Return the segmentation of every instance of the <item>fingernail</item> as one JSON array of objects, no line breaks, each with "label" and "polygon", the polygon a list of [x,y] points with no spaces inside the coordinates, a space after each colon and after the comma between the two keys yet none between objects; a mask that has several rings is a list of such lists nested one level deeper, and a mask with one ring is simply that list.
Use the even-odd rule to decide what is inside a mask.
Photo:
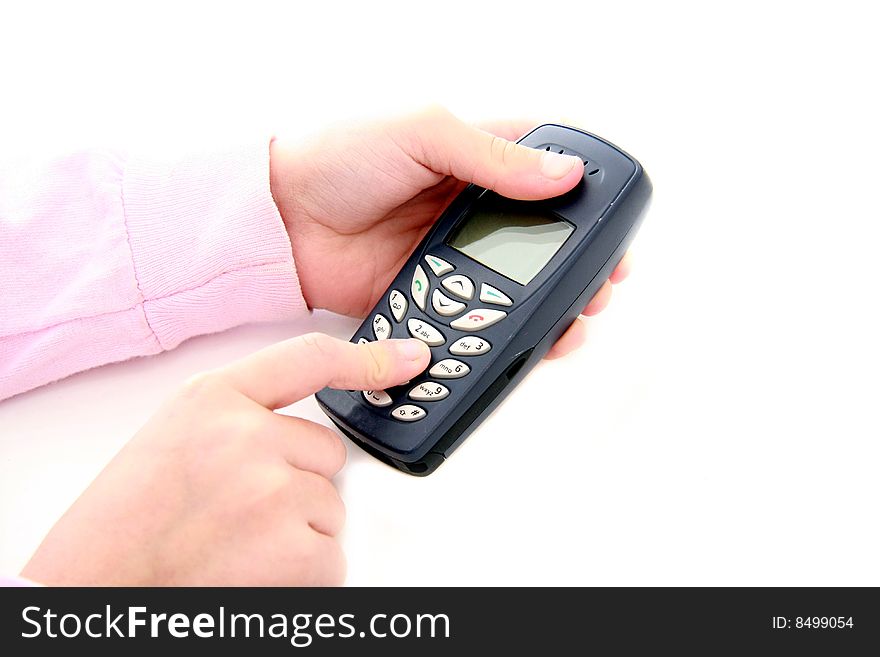
[{"label": "fingernail", "polygon": [[572,156],[546,151],[542,153],[540,169],[542,175],[547,178],[554,179],[560,179],[564,177],[573,169],[579,158]]},{"label": "fingernail", "polygon": [[406,339],[398,342],[397,347],[398,353],[404,360],[415,361],[423,359],[429,352],[428,346],[420,340],[416,339]]}]

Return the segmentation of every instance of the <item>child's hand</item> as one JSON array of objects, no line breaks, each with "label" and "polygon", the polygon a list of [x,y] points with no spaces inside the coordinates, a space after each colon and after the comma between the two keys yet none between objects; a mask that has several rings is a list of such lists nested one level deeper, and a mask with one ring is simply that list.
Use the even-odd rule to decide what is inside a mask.
[{"label": "child's hand", "polygon": [[344,507],[330,480],[345,463],[345,446],[330,429],[308,421],[271,412],[328,386],[349,389],[382,389],[417,376],[429,363],[429,348],[419,340],[386,340],[358,346],[315,333],[280,343],[224,368],[195,377],[180,390],[120,452],[49,533],[21,575],[47,585],[334,585],[344,581],[345,561],[335,537],[344,523]]},{"label": "child's hand", "polygon": [[[469,181],[516,199],[541,199],[556,196],[573,188],[583,175],[583,164],[577,157],[526,148],[507,140],[517,138],[533,126],[524,122],[491,126],[488,132],[467,125],[443,109],[431,109],[408,118],[334,131],[303,147],[276,140],[271,149],[271,189],[290,235],[299,278],[308,306],[361,317],[370,310],[440,213]],[[547,357],[561,356],[579,346],[584,338],[584,324],[576,321]],[[607,282],[584,312],[593,315],[607,304],[612,289]],[[624,279],[629,265],[622,263],[611,277],[611,283]]]}]

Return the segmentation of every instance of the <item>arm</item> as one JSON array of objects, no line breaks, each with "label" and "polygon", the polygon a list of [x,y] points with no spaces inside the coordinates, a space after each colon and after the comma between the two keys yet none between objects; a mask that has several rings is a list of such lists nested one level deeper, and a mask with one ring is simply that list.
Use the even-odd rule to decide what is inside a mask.
[{"label": "arm", "polygon": [[191,336],[223,330],[245,322],[280,319],[307,310],[296,275],[289,239],[269,189],[269,142],[227,153],[195,156],[171,162],[150,162],[106,152],[78,153],[43,164],[14,163],[0,165],[0,400],[94,366],[171,349]]}]

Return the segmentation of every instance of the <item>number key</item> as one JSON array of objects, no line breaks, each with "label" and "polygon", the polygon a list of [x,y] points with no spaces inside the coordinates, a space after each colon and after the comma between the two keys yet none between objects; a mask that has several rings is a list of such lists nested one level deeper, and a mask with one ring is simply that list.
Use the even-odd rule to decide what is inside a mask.
[{"label": "number key", "polygon": [[435,378],[444,379],[452,379],[464,377],[470,372],[470,367],[466,364],[455,359],[446,358],[433,365],[429,371],[429,375]]},{"label": "number key", "polygon": [[447,397],[451,391],[445,386],[431,381],[427,381],[417,385],[409,391],[408,395],[410,399],[418,401],[438,401]]},{"label": "number key", "polygon": [[402,321],[408,306],[408,302],[404,294],[398,290],[393,290],[389,296],[389,305],[394,319],[398,322]]},{"label": "number key", "polygon": [[389,338],[391,334],[391,325],[388,319],[380,314],[376,314],[373,320],[373,331],[377,340],[383,340]]},{"label": "number key", "polygon": [[454,355],[471,356],[480,355],[488,352],[491,348],[491,344],[487,341],[473,335],[469,335],[462,338],[452,344],[449,348],[450,353]]},{"label": "number key", "polygon": [[391,413],[391,416],[399,421],[408,422],[416,421],[422,419],[426,414],[425,410],[418,406],[410,404],[405,404],[395,408]]},{"label": "number key", "polygon": [[439,346],[445,343],[445,338],[440,331],[428,323],[418,319],[412,318],[408,320],[407,327],[411,335],[416,338],[420,339],[425,342],[430,346]]},{"label": "number key", "polygon": [[364,391],[363,395],[367,402],[376,407],[382,407],[389,406],[392,402],[392,398],[383,390],[372,390],[368,391]]}]

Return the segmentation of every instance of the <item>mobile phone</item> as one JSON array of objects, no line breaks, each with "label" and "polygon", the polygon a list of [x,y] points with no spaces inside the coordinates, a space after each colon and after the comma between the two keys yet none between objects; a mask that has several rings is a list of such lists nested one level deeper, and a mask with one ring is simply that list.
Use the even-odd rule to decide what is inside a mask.
[{"label": "mobile phone", "polygon": [[456,197],[415,250],[352,338],[353,342],[412,337],[425,341],[433,352],[429,367],[413,381],[387,390],[353,391],[324,388],[315,395],[321,408],[346,436],[377,458],[409,474],[424,476],[434,471],[526,375],[570,325],[616,267],[634,237],[648,207],[653,186],[639,162],[620,149],[595,135],[567,126],[546,123],[527,133],[518,143],[533,148],[578,156],[584,163],[584,176],[575,188],[562,196],[542,201],[515,201],[471,184]]}]

